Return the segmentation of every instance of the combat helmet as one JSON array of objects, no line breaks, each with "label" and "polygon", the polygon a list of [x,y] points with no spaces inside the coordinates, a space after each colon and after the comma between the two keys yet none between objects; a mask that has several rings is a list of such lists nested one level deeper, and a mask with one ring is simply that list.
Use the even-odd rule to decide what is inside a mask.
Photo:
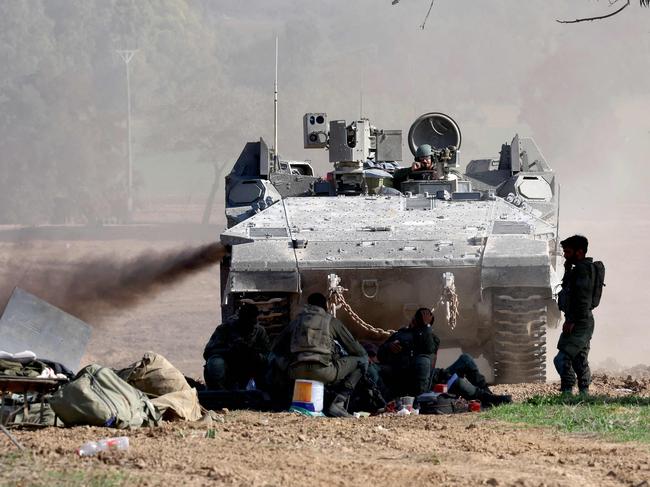
[{"label": "combat helmet", "polygon": [[432,156],[433,151],[431,145],[427,144],[423,144],[419,145],[416,151],[416,159],[419,159],[423,157]]}]

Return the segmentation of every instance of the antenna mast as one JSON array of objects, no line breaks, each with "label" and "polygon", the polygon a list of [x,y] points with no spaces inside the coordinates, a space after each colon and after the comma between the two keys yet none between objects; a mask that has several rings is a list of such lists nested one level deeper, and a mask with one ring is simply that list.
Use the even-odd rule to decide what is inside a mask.
[{"label": "antenna mast", "polygon": [[275,42],[275,70],[274,93],[274,164],[276,171],[279,166],[278,143],[278,38],[276,35]]},{"label": "antenna mast", "polygon": [[360,120],[363,120],[363,90],[360,90]]}]

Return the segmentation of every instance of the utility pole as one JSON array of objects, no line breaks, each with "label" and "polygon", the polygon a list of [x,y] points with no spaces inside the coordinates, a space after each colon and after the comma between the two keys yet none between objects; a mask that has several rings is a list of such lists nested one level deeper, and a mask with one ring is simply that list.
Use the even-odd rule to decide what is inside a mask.
[{"label": "utility pole", "polygon": [[131,107],[130,84],[130,75],[129,64],[137,50],[118,50],[116,51],[125,64],[127,97],[127,157],[128,161],[127,172],[127,218],[128,222],[132,222],[133,202],[133,175],[132,152],[131,121]]}]

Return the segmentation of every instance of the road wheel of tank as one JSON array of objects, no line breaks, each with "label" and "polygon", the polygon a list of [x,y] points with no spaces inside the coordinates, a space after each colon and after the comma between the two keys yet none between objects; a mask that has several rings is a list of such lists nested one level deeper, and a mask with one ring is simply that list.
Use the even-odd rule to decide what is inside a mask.
[{"label": "road wheel of tank", "polygon": [[239,296],[236,300],[236,308],[246,303],[255,305],[260,313],[258,317],[258,321],[265,329],[271,339],[275,338],[290,321],[290,309],[289,296],[283,293],[247,293]]},{"label": "road wheel of tank", "polygon": [[493,290],[494,354],[495,383],[545,382],[546,376],[546,337],[547,315],[547,300],[544,296],[543,290],[538,290],[531,288],[499,288]]}]

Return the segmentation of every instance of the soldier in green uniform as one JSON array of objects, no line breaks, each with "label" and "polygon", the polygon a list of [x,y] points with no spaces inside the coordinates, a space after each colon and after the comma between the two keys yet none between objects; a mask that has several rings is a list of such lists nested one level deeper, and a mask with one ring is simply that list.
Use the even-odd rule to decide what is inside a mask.
[{"label": "soldier in green uniform", "polygon": [[266,369],[270,343],[266,332],[263,327],[258,324],[258,308],[251,304],[244,304],[239,310],[237,315],[216,328],[205,348],[203,356],[206,361],[204,368],[204,376],[208,389],[216,390],[233,389],[244,389],[252,378],[258,382],[263,379]]},{"label": "soldier in green uniform", "polygon": [[562,281],[562,289],[558,297],[558,303],[560,310],[564,312],[565,320],[557,347],[559,351],[554,359],[554,363],[561,379],[561,393],[571,394],[576,381],[576,376],[580,393],[587,394],[591,380],[591,375],[588,362],[588,355],[590,348],[590,342],[594,328],[594,320],[592,312],[596,270],[592,259],[587,257],[588,241],[586,237],[579,235],[574,235],[561,242],[564,253],[565,263],[565,271]]},{"label": "soldier in green uniform", "polygon": [[394,397],[402,395],[417,395],[430,391],[433,383],[446,383],[452,378],[449,392],[459,395],[467,399],[479,399],[483,405],[488,406],[512,402],[510,395],[496,395],[491,392],[485,378],[480,372],[473,358],[464,352],[453,364],[446,368],[435,368],[440,339],[433,331],[434,316],[429,308],[420,308],[416,312],[408,327],[402,328],[392,335],[379,349],[382,375]]},{"label": "soldier in green uniform", "polygon": [[308,297],[308,301],[299,316],[282,331],[273,348],[273,355],[277,362],[280,358],[284,361],[288,375],[291,379],[314,380],[322,382],[337,394],[327,410],[328,415],[336,417],[350,417],[345,405],[368,367],[368,358],[365,350],[353,337],[342,322],[332,316],[326,311],[327,303],[325,296],[319,293],[314,293]]}]

